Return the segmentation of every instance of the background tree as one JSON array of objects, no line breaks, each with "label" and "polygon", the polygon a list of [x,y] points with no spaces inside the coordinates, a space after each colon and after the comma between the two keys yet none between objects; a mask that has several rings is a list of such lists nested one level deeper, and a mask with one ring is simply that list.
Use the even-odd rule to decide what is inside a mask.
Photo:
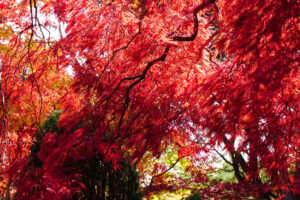
[{"label": "background tree", "polygon": [[[78,190],[78,185],[76,188],[75,179],[69,187],[74,189],[74,193],[69,195],[74,199],[101,199],[105,200],[107,199],[112,200],[116,199],[131,200],[139,200],[143,195],[139,187],[139,176],[134,166],[124,160],[120,164],[120,170],[114,171],[112,163],[107,163],[98,155],[93,155],[95,156],[85,159],[69,160],[64,163],[59,170],[62,171],[66,175],[76,172],[76,177],[72,177],[77,179],[77,184],[82,184],[82,191]],[[40,131],[35,134],[35,141],[31,148],[31,152],[25,168],[21,174],[21,177],[16,177],[15,183],[18,190],[15,198],[20,199],[35,199],[37,195],[38,197],[40,192],[33,183],[39,181],[41,185],[39,186],[47,188],[48,186],[42,184],[49,184],[46,179],[39,176],[42,174],[47,173],[47,168],[52,166],[47,166],[43,159],[39,155],[42,147],[44,146],[43,141],[46,134],[56,137],[64,131],[57,127],[57,124],[60,113],[59,111],[54,111],[46,120],[43,124]],[[49,191],[44,191],[45,198],[51,198],[49,197],[57,198],[56,192],[51,190]]]},{"label": "background tree", "polygon": [[[34,9],[34,5],[30,2],[20,1],[16,2],[12,1],[1,1],[0,6],[0,94],[1,101],[0,106],[0,145],[1,153],[0,157],[1,175],[0,181],[1,199],[10,199],[11,193],[16,191],[12,183],[12,178],[9,174],[9,166],[14,163],[14,166],[24,165],[23,160],[27,158],[34,136],[44,120],[51,112],[54,107],[59,107],[59,98],[68,85],[68,77],[65,72],[57,67],[55,57],[51,52],[51,47],[52,41],[47,37],[48,33],[42,26],[38,20],[36,12],[30,12],[30,8]],[[14,170],[18,171],[16,167]]]}]

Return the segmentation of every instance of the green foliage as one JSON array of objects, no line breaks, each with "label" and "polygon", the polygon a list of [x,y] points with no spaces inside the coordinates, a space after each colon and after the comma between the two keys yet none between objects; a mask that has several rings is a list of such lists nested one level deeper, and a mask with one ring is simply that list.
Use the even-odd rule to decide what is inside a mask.
[{"label": "green foliage", "polygon": [[98,199],[109,200],[114,200],[116,199],[121,200],[125,199],[136,200],[142,200],[143,194],[139,186],[139,175],[135,167],[128,162],[124,161],[120,162],[120,169],[115,171],[112,164],[113,163],[105,162],[97,156],[96,156],[87,160],[77,160],[77,162],[72,164],[75,169],[81,174],[83,184],[87,187],[86,188],[78,199],[85,200],[94,200]]},{"label": "green foliage", "polygon": [[119,170],[114,174],[112,175],[112,179],[108,180],[111,181],[109,182],[114,181],[114,187],[116,188],[109,188],[114,192],[120,190],[118,199],[122,199],[122,196],[127,196],[128,198],[127,199],[137,200],[141,200],[143,196],[143,195],[140,189],[138,179],[139,181],[139,175],[135,167],[136,166],[133,166],[128,162],[123,161],[121,164],[121,170]]},{"label": "green foliage", "polygon": [[195,193],[185,199],[186,200],[202,200],[201,195],[199,193]]},{"label": "green foliage", "polygon": [[41,128],[41,132],[43,135],[43,136],[48,132],[54,132],[58,133],[62,131],[61,129],[57,127],[57,125],[61,111],[57,110],[56,110],[49,116],[50,117],[46,119]]},{"label": "green foliage", "polygon": [[[120,169],[116,171],[111,163],[105,162],[100,155],[96,155],[93,157],[88,159],[80,160],[73,161],[69,163],[65,163],[66,168],[70,167],[79,172],[81,176],[82,181],[86,188],[79,196],[74,196],[74,199],[89,200],[97,199],[112,200],[116,199],[120,200],[124,199],[137,200],[142,200],[143,194],[139,186],[139,175],[137,171],[135,166],[132,166],[129,162],[123,161],[120,164]],[[58,120],[61,113],[60,111],[54,111],[45,121],[42,126],[40,130],[36,135],[36,139],[34,143],[31,148],[31,154],[29,158],[29,162],[31,165],[33,170],[42,166],[42,163],[38,157],[38,153],[40,149],[43,139],[46,133],[50,132],[59,135],[63,130],[57,127]]]},{"label": "green foliage", "polygon": [[211,181],[215,180],[218,181],[227,182],[236,183],[237,181],[237,180],[233,172],[233,170],[232,166],[225,162],[221,159],[217,159],[216,162],[217,165],[220,165],[219,169],[218,169],[212,173],[209,173],[208,176]]},{"label": "green foliage", "polygon": [[57,127],[57,125],[61,111],[55,110],[45,121],[40,129],[40,130],[35,136],[35,140],[32,146],[31,147],[31,153],[29,157],[29,163],[36,168],[40,168],[42,164],[38,157],[38,152],[40,151],[40,147],[43,139],[45,135],[47,132],[51,132],[54,133],[54,132],[58,133],[62,131],[62,130]]}]

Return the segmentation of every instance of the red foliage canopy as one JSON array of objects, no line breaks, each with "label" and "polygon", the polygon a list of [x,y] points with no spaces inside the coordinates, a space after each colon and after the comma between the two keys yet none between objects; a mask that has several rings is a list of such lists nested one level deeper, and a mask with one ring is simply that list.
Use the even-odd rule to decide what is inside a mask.
[{"label": "red foliage canopy", "polygon": [[[68,199],[84,189],[79,174],[67,165],[73,161],[88,159],[96,154],[113,163],[116,170],[125,152],[129,155],[129,159],[137,164],[147,151],[158,157],[169,144],[177,145],[180,156],[190,156],[203,162],[206,158],[198,158],[203,151],[208,155],[220,147],[231,155],[231,162],[222,156],[232,167],[240,187],[245,186],[245,193],[258,198],[280,197],[293,198],[298,191],[296,178],[299,174],[299,77],[300,30],[299,19],[300,8],[298,0],[236,0],[232,1],[222,0],[142,0],[138,1],[120,0],[109,1],[79,0],[56,1],[52,0],[25,0],[0,3],[0,26],[9,33],[4,36],[0,31],[0,57],[3,62],[0,81],[2,102],[0,113],[1,119],[1,139],[5,141],[11,131],[21,135],[24,127],[39,127],[44,118],[51,112],[54,106],[63,110],[58,124],[64,131],[56,136],[50,132],[45,135],[39,154],[43,166],[31,172],[26,158],[11,160],[10,174],[6,169],[3,174],[18,187],[17,199]],[[259,174],[263,171],[270,178],[263,183]],[[203,195],[216,195],[210,187]],[[7,143],[1,142],[4,157]],[[69,83],[67,76],[58,74],[69,71]],[[224,185],[236,191],[236,185]],[[50,33],[56,30],[53,38]]]}]

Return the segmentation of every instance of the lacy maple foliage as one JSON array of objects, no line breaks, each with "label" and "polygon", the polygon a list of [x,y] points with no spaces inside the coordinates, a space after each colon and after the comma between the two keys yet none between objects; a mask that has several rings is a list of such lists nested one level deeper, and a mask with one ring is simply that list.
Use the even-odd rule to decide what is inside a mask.
[{"label": "lacy maple foliage", "polygon": [[[299,18],[300,8],[298,0],[232,0],[105,0],[25,0],[0,2],[0,57],[2,62],[0,81],[2,103],[0,107],[1,125],[1,162],[9,167],[1,168],[1,194],[5,199],[15,194],[15,199],[85,199],[87,190],[97,193],[100,187],[88,188],[84,182],[85,170],[93,169],[95,158],[101,157],[101,162],[111,163],[111,170],[122,170],[121,163],[126,159],[139,166],[139,171],[147,177],[149,163],[145,163],[145,157],[158,158],[169,146],[174,146],[174,153],[178,153],[178,160],[168,166],[162,163],[155,165],[151,171],[152,179],[144,189],[145,194],[158,191],[185,188],[198,192],[204,198],[229,199],[253,197],[263,199],[281,198],[292,199],[299,195],[299,103],[299,44],[300,33]],[[210,158],[215,156],[215,152],[231,166],[237,183],[210,183],[208,187],[189,187],[210,181],[204,173],[212,169]],[[40,163],[38,167],[28,161],[29,148],[41,131],[41,125],[52,111],[62,109],[58,124],[60,131],[43,133],[40,148],[36,155]],[[179,160],[189,156],[190,166],[185,171],[190,177],[189,181],[169,178],[168,174]],[[78,171],[78,163],[87,163]],[[267,176],[267,180],[261,180],[261,173]],[[223,153],[230,155],[229,160]]]},{"label": "lacy maple foliage", "polygon": [[22,167],[26,166],[28,156],[30,153],[30,148],[33,143],[35,135],[38,131],[42,123],[54,108],[59,107],[59,99],[68,84],[68,77],[64,71],[61,71],[56,62],[55,56],[52,52],[51,47],[51,41],[46,38],[46,30],[37,27],[38,22],[36,18],[31,23],[29,4],[25,1],[21,1],[17,3],[12,1],[2,1],[0,4],[0,16],[1,20],[0,25],[1,29],[0,36],[0,94],[1,101],[0,106],[0,130],[1,138],[0,145],[1,153],[0,157],[1,173],[0,185],[1,189],[0,196],[1,199],[7,199],[15,193],[16,193],[14,177],[9,173],[13,172],[14,176],[18,176],[16,172]]}]

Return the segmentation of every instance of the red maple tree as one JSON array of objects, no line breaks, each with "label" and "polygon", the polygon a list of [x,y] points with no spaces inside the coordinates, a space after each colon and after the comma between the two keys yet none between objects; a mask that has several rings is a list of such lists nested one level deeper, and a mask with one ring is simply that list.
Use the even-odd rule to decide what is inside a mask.
[{"label": "red maple tree", "polygon": [[[202,164],[215,152],[232,167],[237,183],[213,183],[198,192],[205,198],[232,199],[254,197],[258,199],[296,199],[299,194],[299,110],[299,43],[300,34],[299,19],[300,8],[298,0],[242,0],[238,1],[216,0],[140,0],[88,1],[25,0],[0,3],[1,26],[6,32],[0,36],[7,43],[1,43],[0,53],[2,61],[0,85],[2,102],[0,111],[1,121],[2,157],[6,156],[8,140],[12,139],[14,158],[7,163],[11,168],[2,171],[8,193],[2,192],[3,197],[10,198],[9,189],[13,184],[17,199],[76,199],[85,198],[81,191],[87,191],[87,185],[83,184],[84,169],[91,169],[98,158],[107,163],[115,170],[122,169],[121,160],[130,160],[135,166],[148,153],[158,158],[170,144],[175,146],[180,159],[188,156],[193,164],[187,171],[193,176],[190,181],[178,180],[178,188],[188,188],[189,184],[208,182],[207,176],[197,170],[197,164]],[[47,132],[43,137],[37,156],[41,163],[40,167],[33,167],[27,159],[29,152],[27,142],[32,143],[44,120],[55,109],[62,109],[58,124],[62,131],[55,133]],[[173,190],[164,176],[171,168],[160,167],[161,171],[154,175],[145,191]],[[30,137],[29,141],[13,140],[8,133],[13,131],[19,137]],[[17,158],[22,151],[20,145],[27,153]],[[57,30],[55,38],[50,35],[53,30]],[[267,180],[261,180],[262,173],[267,176]],[[86,165],[77,164],[85,161]],[[231,157],[226,157],[223,152]]]}]

